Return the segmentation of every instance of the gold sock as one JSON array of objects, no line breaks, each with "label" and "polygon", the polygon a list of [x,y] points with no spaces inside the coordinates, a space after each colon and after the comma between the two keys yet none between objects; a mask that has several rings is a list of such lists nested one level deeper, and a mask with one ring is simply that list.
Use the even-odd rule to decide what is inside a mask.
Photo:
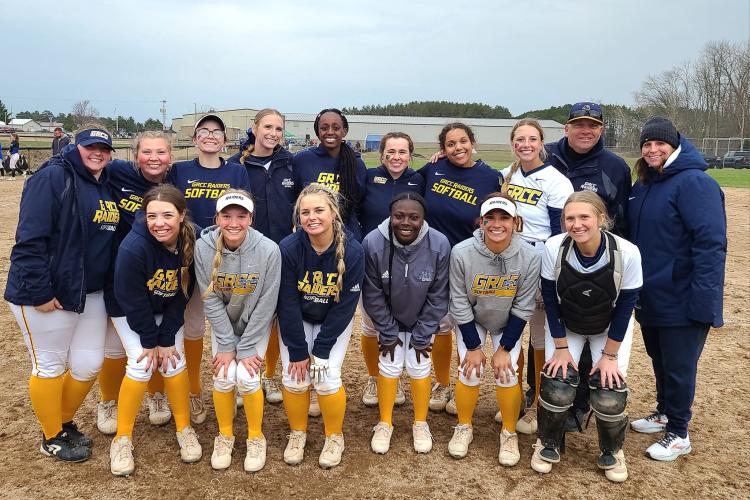
[{"label": "gold sock", "polygon": [[179,373],[171,377],[164,377],[165,389],[174,419],[177,432],[180,432],[190,425],[189,392],[190,382],[187,370],[184,370]]},{"label": "gold sock", "polygon": [[503,387],[495,386],[497,404],[502,416],[502,428],[507,430],[512,433],[516,433],[516,426],[523,396],[521,389],[517,384],[510,387]]},{"label": "gold sock", "polygon": [[184,339],[184,351],[188,377],[189,377],[189,393],[197,395],[201,394],[202,389],[201,378],[201,365],[203,350],[203,338],[198,339]]},{"label": "gold sock", "polygon": [[133,430],[136,417],[140,409],[147,383],[142,381],[136,381],[126,376],[122,382],[118,398],[117,434],[115,439],[121,436],[126,436],[132,439]]},{"label": "gold sock", "polygon": [[272,324],[269,341],[265,355],[265,377],[270,379],[275,375],[276,367],[280,356],[278,324],[276,319]]},{"label": "gold sock", "polygon": [[545,360],[545,353],[544,349],[538,350],[535,349],[534,352],[535,374],[535,389],[534,404],[537,404],[540,392],[541,380],[541,372],[543,368]]},{"label": "gold sock", "polygon": [[109,358],[105,357],[98,377],[101,401],[108,401],[117,400],[119,395],[120,385],[125,375],[125,370],[127,362],[127,357],[121,358]]},{"label": "gold sock", "polygon": [[450,383],[450,377],[451,359],[453,346],[452,339],[452,333],[435,335],[432,350],[432,362],[435,374],[435,379],[442,387],[449,387]]},{"label": "gold sock", "polygon": [[164,387],[164,378],[161,371],[157,369],[153,372],[151,377],[148,383],[147,389],[149,394],[153,395],[153,394],[158,392],[163,394],[165,390]]},{"label": "gold sock", "polygon": [[424,378],[418,379],[411,378],[410,380],[412,396],[412,400],[414,409],[414,422],[426,422],[428,413],[429,401],[431,390],[431,380],[429,376]]},{"label": "gold sock", "polygon": [[467,386],[459,380],[456,384],[455,393],[455,398],[459,424],[466,424],[471,425],[474,411],[479,397],[479,385],[475,386]]},{"label": "gold sock", "polygon": [[215,412],[220,434],[227,437],[233,436],[233,423],[236,407],[235,391],[225,392],[217,391],[215,388],[212,392]]},{"label": "gold sock", "polygon": [[250,394],[246,394],[243,396],[244,410],[246,415],[248,431],[248,439],[263,437],[262,429],[262,425],[264,406],[264,398],[263,391],[260,389]]},{"label": "gold sock", "polygon": [[308,413],[310,405],[310,393],[309,388],[303,392],[294,392],[282,387],[283,395],[283,402],[291,430],[295,430],[305,432],[307,431],[308,417]]},{"label": "gold sock", "polygon": [[324,424],[325,435],[330,436],[333,434],[343,434],[343,424],[346,408],[346,394],[343,386],[334,394],[325,395],[318,393],[318,400]]},{"label": "gold sock", "polygon": [[74,379],[68,370],[63,378],[62,397],[62,422],[67,422],[71,421],[95,382],[96,378],[89,381],[79,381]]},{"label": "gold sock", "polygon": [[378,402],[380,414],[380,421],[385,422],[392,426],[392,415],[396,397],[398,384],[398,378],[394,378],[386,377],[382,375],[378,375],[377,380],[377,388]]},{"label": "gold sock", "polygon": [[369,376],[378,376],[379,372],[378,364],[379,358],[379,348],[378,337],[372,337],[361,335],[360,338],[361,349],[368,373]]},{"label": "gold sock", "polygon": [[62,401],[63,379],[62,375],[52,378],[42,378],[32,375],[29,380],[29,391],[32,407],[44,433],[45,439],[50,439],[56,436],[62,429]]}]

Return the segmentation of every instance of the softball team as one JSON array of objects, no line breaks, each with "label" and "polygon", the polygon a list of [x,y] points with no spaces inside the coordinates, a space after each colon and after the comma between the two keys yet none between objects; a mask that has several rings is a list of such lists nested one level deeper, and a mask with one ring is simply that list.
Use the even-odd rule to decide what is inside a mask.
[{"label": "softball team", "polygon": [[266,441],[261,428],[263,413],[263,393],[261,389],[261,371],[271,333],[270,328],[276,309],[281,268],[280,254],[277,245],[250,226],[253,221],[256,206],[247,192],[229,189],[216,202],[216,225],[204,229],[196,245],[195,264],[198,283],[202,296],[206,315],[211,325],[213,366],[213,400],[220,434],[215,438],[211,464],[214,469],[225,469],[230,466],[235,440],[233,429],[235,410],[235,393],[242,398],[248,426],[247,447],[244,469],[249,472],[255,472],[263,468],[266,458]]}]

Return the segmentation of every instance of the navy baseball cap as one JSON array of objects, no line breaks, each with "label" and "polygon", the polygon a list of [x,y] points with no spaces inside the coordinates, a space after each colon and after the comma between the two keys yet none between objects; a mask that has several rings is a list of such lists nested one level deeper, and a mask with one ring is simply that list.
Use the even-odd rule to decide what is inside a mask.
[{"label": "navy baseball cap", "polygon": [[603,115],[601,106],[599,104],[591,102],[579,102],[574,104],[573,104],[566,123],[570,123],[577,120],[588,119],[603,125]]},{"label": "navy baseball cap", "polygon": [[85,146],[89,146],[98,143],[107,145],[110,150],[114,151],[112,144],[112,139],[110,133],[105,130],[97,128],[91,128],[80,131],[76,135],[76,145]]}]

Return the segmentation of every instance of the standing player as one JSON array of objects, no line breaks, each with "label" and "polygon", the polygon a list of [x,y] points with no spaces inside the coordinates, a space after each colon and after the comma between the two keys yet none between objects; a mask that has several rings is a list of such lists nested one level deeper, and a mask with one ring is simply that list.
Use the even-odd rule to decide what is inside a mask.
[{"label": "standing player", "polygon": [[9,167],[8,169],[11,175],[7,180],[14,180],[16,173],[16,167],[18,162],[20,158],[20,148],[19,137],[17,133],[11,133],[11,141],[9,147]]},{"label": "standing player", "polygon": [[92,440],[79,432],[72,419],[95,381],[103,359],[107,319],[102,290],[111,288],[110,278],[119,213],[107,186],[106,164],[111,160],[112,143],[110,133],[102,128],[86,128],[77,133],[75,146],[65,150],[62,155],[50,159],[49,165],[27,180],[22,196],[15,242],[12,252],[5,297],[21,329],[32,363],[29,391],[32,406],[44,432],[41,453],[65,461],[76,462],[89,459]]},{"label": "standing player", "polygon": [[[199,118],[194,127],[193,141],[198,149],[198,157],[190,161],[176,162],[169,172],[167,182],[173,184],[183,193],[192,218],[199,229],[213,225],[216,201],[226,189],[235,188],[251,191],[247,169],[233,162],[227,162],[219,155],[226,143],[226,129],[224,123],[217,115],[209,114]],[[207,414],[203,399],[200,371],[205,330],[205,317],[199,291],[195,290],[186,308],[184,345],[188,373],[190,380],[190,404],[191,420],[195,425],[205,422]]]},{"label": "standing player", "polygon": [[282,269],[278,308],[282,342],[281,351],[284,391],[284,404],[291,430],[284,454],[285,463],[292,465],[300,463],[304,458],[310,397],[309,385],[314,385],[317,392],[326,435],[325,444],[319,458],[320,467],[328,468],[338,465],[344,450],[343,423],[346,407],[346,396],[341,377],[342,365],[351,334],[354,316],[361,289],[364,272],[364,254],[361,246],[346,228],[340,215],[336,192],[315,182],[303,189],[295,205],[295,221],[300,229],[280,242]]}]

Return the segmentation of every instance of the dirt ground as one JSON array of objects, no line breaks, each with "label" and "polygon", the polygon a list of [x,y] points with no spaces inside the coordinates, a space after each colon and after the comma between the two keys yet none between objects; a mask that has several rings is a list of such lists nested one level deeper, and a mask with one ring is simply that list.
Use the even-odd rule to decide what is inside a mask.
[{"label": "dirt ground", "polygon": [[[109,471],[109,438],[100,434],[95,426],[96,385],[76,417],[80,428],[95,439],[92,459],[82,464],[65,464],[46,457],[38,451],[41,431],[30,406],[27,387],[30,363],[18,326],[7,307],[0,307],[0,346],[7,355],[0,360],[0,406],[0,469],[2,498],[117,498],[121,497],[222,498],[251,495],[275,499],[299,494],[301,498],[369,498],[446,497],[479,498],[507,496],[511,498],[561,497],[578,498],[736,498],[749,496],[750,444],[750,393],[747,374],[750,363],[748,344],[750,285],[747,253],[750,248],[750,189],[726,189],[729,236],[725,305],[726,326],[710,333],[700,364],[694,418],[689,429],[694,452],[671,463],[658,463],[645,457],[644,450],[655,438],[630,432],[624,445],[631,478],[619,486],[608,482],[594,464],[598,453],[595,423],[582,434],[568,435],[568,451],[550,475],[539,475],[530,469],[532,437],[520,435],[521,462],[511,470],[498,465],[499,429],[492,419],[497,409],[489,376],[485,380],[474,420],[474,441],[466,458],[457,462],[446,453],[455,418],[446,414],[430,414],[429,423],[435,440],[432,453],[418,456],[411,447],[411,403],[395,410],[391,452],[384,456],[372,454],[369,447],[371,430],[378,420],[378,410],[364,407],[360,399],[366,376],[356,331],[349,348],[344,380],[349,399],[345,425],[346,449],[341,466],[325,472],[316,463],[323,442],[322,419],[311,419],[305,462],[293,468],[283,463],[282,454],[286,443],[287,423],[282,406],[265,405],[264,432],[268,442],[268,461],[263,471],[251,475],[243,472],[245,422],[241,411],[234,427],[239,440],[231,469],[215,473],[210,466],[210,455],[217,428],[211,407],[207,422],[196,427],[205,454],[201,461],[192,465],[181,464],[172,424],[158,428],[149,426],[144,411],[139,415],[135,430],[136,473],[130,478],[114,478]],[[653,373],[638,330],[635,336],[629,374],[630,395],[629,414],[635,418],[650,413],[655,404]],[[22,181],[0,183],[0,289],[4,290],[16,223]],[[204,391],[210,401],[209,353],[204,354]]]}]

